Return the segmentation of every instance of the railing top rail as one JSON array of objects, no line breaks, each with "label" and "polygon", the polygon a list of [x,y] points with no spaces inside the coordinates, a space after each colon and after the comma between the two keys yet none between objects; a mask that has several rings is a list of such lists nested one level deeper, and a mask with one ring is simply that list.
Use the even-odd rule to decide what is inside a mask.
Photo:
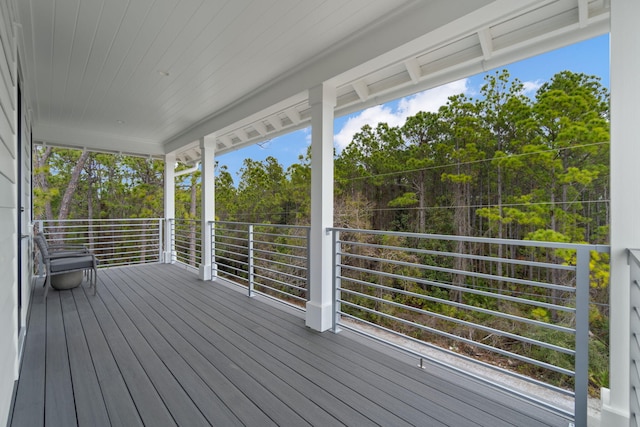
[{"label": "railing top rail", "polygon": [[611,248],[607,245],[584,244],[576,243],[552,242],[528,240],[505,239],[462,236],[400,232],[377,230],[355,229],[348,228],[328,227],[327,231],[349,232],[354,233],[381,235],[418,238],[433,240],[437,240],[460,241],[478,243],[503,244],[533,247],[540,247],[556,249],[587,249],[603,253],[609,253]]},{"label": "railing top rail", "polygon": [[300,225],[276,224],[262,223],[240,222],[226,221],[209,221],[210,224],[216,224],[239,225],[252,225],[255,227],[264,227],[287,228],[291,228],[306,229],[310,226]]},{"label": "railing top rail", "polygon": [[165,219],[163,218],[120,218],[112,219],[90,218],[86,218],[84,219],[66,219],[62,220],[58,219],[48,220],[34,220],[33,222],[57,223],[76,222],[120,222],[143,221],[160,221]]}]

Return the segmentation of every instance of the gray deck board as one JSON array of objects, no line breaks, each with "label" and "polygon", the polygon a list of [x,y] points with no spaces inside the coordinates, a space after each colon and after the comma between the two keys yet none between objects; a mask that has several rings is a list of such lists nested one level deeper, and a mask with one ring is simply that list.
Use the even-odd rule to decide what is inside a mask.
[{"label": "gray deck board", "polygon": [[[182,316],[193,316],[203,323],[211,326],[216,332],[212,334],[204,328],[199,328],[201,334],[208,336],[219,345],[226,345],[226,354],[234,354],[233,358],[243,366],[248,366],[262,383],[268,384],[273,393],[293,408],[306,408],[300,415],[309,421],[321,425],[331,425],[336,423],[336,418],[345,423],[359,421],[361,424],[367,415],[382,421],[392,421],[398,424],[399,420],[364,398],[357,401],[362,406],[359,412],[327,393],[327,389],[316,384],[327,381],[327,377],[313,366],[313,361],[309,361],[303,373],[308,377],[293,374],[301,371],[294,369],[299,360],[293,359],[285,352],[275,346],[265,350],[264,329],[260,326],[254,326],[252,330],[242,327],[240,320],[231,327],[220,323],[206,313],[212,309],[206,305],[202,306],[198,300],[187,295],[177,295],[166,288],[156,293],[157,297],[169,301],[176,301],[184,308],[178,313]],[[343,397],[347,399],[354,393],[340,386],[338,390],[344,390]],[[310,400],[315,401],[315,406],[303,405]],[[332,414],[327,413],[324,408],[331,408]],[[292,387],[297,393],[287,392]],[[218,308],[213,311],[224,315]],[[334,385],[330,380],[329,389]],[[263,355],[258,358],[250,355]],[[283,418],[280,423],[287,422]],[[227,344],[222,344],[223,339]]]},{"label": "gray deck board", "polygon": [[[116,310],[115,315],[126,314],[144,336],[149,345],[156,353],[174,378],[180,378],[179,383],[192,401],[179,402],[187,397],[180,391],[175,390],[168,397],[173,399],[177,405],[184,405],[181,410],[187,410],[187,417],[190,412],[201,412],[211,425],[216,422],[226,425],[242,425],[218,398],[213,391],[194,370],[180,353],[190,351],[190,346],[186,345],[182,346],[164,339],[160,329],[170,329],[170,324],[162,325],[163,320],[155,317],[147,310],[145,301],[136,301],[140,304],[136,307],[131,300],[119,290],[115,282],[112,286],[108,286],[101,296],[111,306],[121,305],[123,313]],[[204,419],[189,420],[189,425],[206,424]],[[175,399],[175,396],[183,396],[182,399]]]},{"label": "gray deck board", "polygon": [[[127,312],[111,297],[110,290],[106,289],[100,295],[102,301],[121,331],[125,339],[168,409],[174,419],[178,425],[205,426],[209,424],[200,410],[185,391],[183,386],[166,365],[165,361],[171,357],[166,355],[166,348],[154,349],[153,344],[158,346],[156,338],[149,326],[136,317],[135,319],[130,318]],[[181,369],[181,372],[174,374],[183,376],[185,383],[194,384],[193,376],[188,376],[187,369]],[[178,363],[179,355],[175,355],[172,363],[169,359],[168,364],[174,365]],[[92,306],[98,299],[94,299],[91,302]],[[141,322],[134,324],[134,319]]]},{"label": "gray deck board", "polygon": [[[172,320],[171,324],[179,327],[184,336],[194,345],[210,360],[216,361],[216,365],[235,383],[240,385],[267,417],[280,425],[290,424],[297,425],[306,424],[302,415],[296,412],[304,402],[297,393],[289,393],[281,379],[273,375],[268,370],[258,369],[259,363],[242,352],[238,350],[237,343],[231,342],[225,334],[228,327],[213,318],[200,319],[191,312],[180,307],[183,302],[179,297],[174,301],[163,297],[160,301],[171,305],[172,309],[179,314],[173,316],[158,306],[156,307]],[[243,337],[237,336],[232,339],[239,341],[247,339]],[[188,320],[188,324],[181,324],[180,319]],[[157,292],[158,297],[162,296],[161,292]],[[143,285],[138,281],[137,286]],[[315,407],[308,407],[313,411]]]},{"label": "gray deck board", "polygon": [[68,359],[71,375],[78,426],[106,426],[110,424],[105,404],[90,353],[71,291],[59,293],[62,306],[63,318],[68,348]]},{"label": "gray deck board", "polygon": [[[306,339],[303,346],[297,346],[281,336],[272,332],[262,318],[250,318],[245,311],[234,325],[235,333],[241,337],[253,336],[251,340],[239,340],[232,336],[228,337],[246,354],[263,353],[270,355],[275,365],[269,364],[264,358],[255,362],[266,369],[285,367],[299,374],[293,378],[304,376],[321,388],[320,392],[325,391],[333,395],[337,400],[345,402],[351,409],[384,425],[415,425],[425,421],[434,426],[442,424],[428,414],[413,408],[387,391],[367,383],[344,367],[321,358],[316,354],[320,349],[313,341]],[[171,298],[181,298],[188,304],[187,308],[205,318],[210,316],[206,313],[215,312],[227,316],[235,316],[242,308],[235,310],[208,298],[196,289],[182,288],[179,296],[174,290],[166,289],[172,293]],[[305,330],[309,338],[315,333]],[[305,392],[303,387],[299,392]],[[316,398],[315,394],[309,398]]]},{"label": "gray deck board", "polygon": [[85,334],[86,341],[91,353],[91,358],[102,393],[110,424],[114,426],[142,426],[143,424],[125,381],[113,355],[96,317],[82,289],[74,289],[72,294],[76,303],[76,309]]},{"label": "gray deck board", "polygon": [[[325,360],[320,362],[314,361],[316,365],[322,364],[330,376],[336,377],[335,371],[339,371],[336,381],[340,381],[340,377],[348,378],[347,383],[354,382],[353,377],[369,380],[374,387],[380,383],[379,378],[370,375],[371,372],[377,372],[389,381],[385,385],[385,394],[393,396],[401,396],[404,402],[394,407],[405,419],[409,411],[403,403],[413,404],[415,408],[428,411],[422,415],[422,421],[429,421],[429,425],[436,425],[440,422],[458,426],[469,425],[507,426],[514,425],[514,419],[520,425],[548,425],[558,421],[555,415],[541,409],[532,412],[530,405],[524,405],[522,411],[515,409],[523,402],[505,393],[495,392],[499,399],[487,401],[485,397],[472,388],[466,388],[436,376],[426,375],[424,371],[417,367],[417,363],[410,365],[400,365],[396,359],[385,357],[369,347],[358,346],[354,347],[350,339],[342,340],[340,335],[315,334],[281,317],[286,314],[264,309],[264,304],[248,304],[237,299],[233,290],[227,288],[216,294],[217,300],[208,299],[206,293],[196,286],[192,286],[190,291],[180,290],[182,294],[195,291],[195,298],[200,301],[206,301],[211,310],[216,311],[235,310],[243,312],[242,318],[237,322],[251,325],[253,320],[272,330],[270,334],[261,333],[262,336],[269,336],[279,347],[288,348],[299,346],[301,342],[308,346],[310,342],[317,343],[313,350],[316,356],[322,356]],[[356,388],[360,390],[367,390],[367,386],[360,383]],[[424,404],[425,397],[432,403],[426,410]],[[419,419],[419,415],[408,421],[415,424]],[[375,392],[370,390],[367,395],[373,399]],[[463,378],[464,383],[469,383],[469,379]],[[230,294],[225,299],[225,292]],[[303,359],[311,355],[305,354]],[[422,378],[422,382],[414,378]]]},{"label": "gray deck board", "polygon": [[77,424],[73,390],[70,371],[68,351],[59,293],[55,292],[47,300],[46,351],[45,355],[46,359],[45,368],[46,372],[45,381],[45,425],[60,425],[71,426]]},{"label": "gray deck board", "polygon": [[40,299],[35,299],[30,310],[28,322],[30,326],[30,332],[26,335],[23,359],[21,368],[19,388],[17,388],[12,418],[16,425],[27,426],[38,426],[44,424],[45,389],[46,313],[45,303]]},{"label": "gray deck board", "polygon": [[[494,391],[499,398],[489,401],[473,389],[460,386],[451,380],[451,372],[443,371],[432,364],[433,374],[446,373],[445,378],[429,373],[425,375],[421,369],[417,367],[417,363],[407,366],[398,363],[397,359],[382,355],[368,346],[353,346],[350,339],[340,345],[335,344],[341,340],[339,335],[332,339],[323,334],[315,334],[315,338],[322,341],[317,348],[317,352],[328,360],[344,366],[350,371],[364,378],[369,371],[377,372],[389,381],[386,391],[394,394],[394,390],[402,394],[405,401],[421,406],[425,395],[434,402],[449,422],[454,421],[460,425],[465,420],[457,420],[450,411],[458,411],[464,414],[474,414],[472,425],[487,423],[487,425],[513,425],[513,419],[520,419],[523,424],[526,418],[532,418],[531,425],[553,423],[557,418],[554,414],[541,409],[532,411],[530,406],[505,392]],[[266,325],[279,332],[281,337],[289,337],[296,335],[306,340],[310,336],[281,317],[279,313],[265,310],[259,305],[245,305],[241,307],[245,311],[244,319],[250,318],[247,312],[258,312],[258,318],[267,319]],[[232,309],[237,303],[232,294],[227,299],[221,290],[217,303]],[[461,382],[470,383],[470,378],[461,378]],[[414,390],[414,396],[409,395],[406,390]],[[364,365],[358,361],[366,361],[368,365]],[[478,413],[477,408],[486,411]],[[233,293],[231,289],[226,289],[228,293]],[[296,340],[291,338],[293,346]],[[282,335],[283,330],[288,333]]]},{"label": "gray deck board", "polygon": [[145,369],[136,356],[132,348],[99,296],[90,296],[86,300],[91,300],[90,304],[95,314],[97,321],[101,328],[109,346],[111,352],[126,383],[128,389],[142,420],[145,425],[152,425],[165,426],[176,425],[172,415],[156,390]]},{"label": "gray deck board", "polygon": [[[354,393],[362,392],[377,404],[386,406],[391,411],[395,411],[413,425],[428,421],[430,425],[476,426],[484,421],[493,426],[511,425],[483,412],[475,413],[476,418],[472,419],[465,417],[465,412],[472,415],[473,411],[467,411],[469,404],[457,400],[439,390],[434,393],[433,387],[414,381],[409,375],[425,375],[416,365],[401,365],[402,372],[394,371],[391,375],[387,375],[388,381],[383,392],[378,388],[380,383],[379,379],[371,375],[371,371],[384,373],[389,370],[379,362],[380,355],[367,355],[351,351],[334,340],[319,339],[322,335],[308,331],[268,313],[255,314],[250,310],[257,305],[236,306],[233,300],[221,298],[210,303],[215,310],[236,309],[245,309],[242,322],[263,319],[269,320],[263,323],[268,331],[261,334],[271,340],[275,346],[283,348],[296,348],[300,359],[313,360],[313,364],[328,372],[329,381],[334,384],[342,383],[354,389],[345,397],[345,401],[350,401]],[[438,405],[424,406],[425,397]],[[352,406],[358,407],[357,401]],[[325,386],[330,390],[331,384]],[[300,347],[301,341],[305,346]]]},{"label": "gray deck board", "polygon": [[516,397],[435,365],[425,370],[365,339],[354,339],[354,333],[317,333],[306,328],[302,317],[257,298],[251,298],[222,283],[198,281],[194,274],[176,266],[153,265],[100,270],[97,297],[83,286],[72,291],[50,292],[46,304],[41,303],[41,287],[36,287],[29,322],[22,367],[13,408],[12,426],[46,426],[90,425],[147,425],[151,426],[232,425],[297,425],[542,426],[567,426],[568,420]]}]

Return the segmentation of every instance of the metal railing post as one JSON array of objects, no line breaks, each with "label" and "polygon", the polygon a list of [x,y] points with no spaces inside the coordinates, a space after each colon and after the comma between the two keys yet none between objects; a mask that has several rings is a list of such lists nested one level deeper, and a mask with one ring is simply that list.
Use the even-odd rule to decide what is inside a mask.
[{"label": "metal railing post", "polygon": [[[43,261],[44,263],[42,256],[38,250],[38,277],[43,277],[45,273],[44,270]],[[43,222],[42,220],[38,220],[34,222],[34,228],[37,228],[38,233],[44,233]]]},{"label": "metal railing post", "polygon": [[630,357],[631,366],[630,387],[630,411],[632,419],[637,419],[640,414],[640,317],[640,313],[638,309],[640,306],[640,250],[629,249],[630,279],[630,330],[631,334]]},{"label": "metal railing post", "polygon": [[341,244],[339,240],[340,232],[333,230],[332,233],[332,243],[333,252],[332,256],[333,260],[332,270],[333,278],[332,276],[333,288],[333,305],[334,305],[332,313],[332,329],[334,333],[340,332],[339,326],[341,306],[340,302],[341,296],[340,288],[341,286],[341,266],[340,268],[341,260]]},{"label": "metal railing post", "polygon": [[176,259],[177,253],[176,242],[177,226],[176,219],[170,219],[170,233],[168,237],[169,241],[169,255],[170,263],[174,263]]},{"label": "metal railing post", "polygon": [[211,249],[210,250],[210,257],[211,257],[210,261],[211,265],[211,279],[213,280],[218,276],[215,254],[216,250],[215,231],[215,221],[209,221],[208,224],[209,229],[210,245]]},{"label": "metal railing post", "polygon": [[306,230],[306,283],[306,300],[310,302],[310,244],[310,235],[311,231],[310,227],[307,227]]},{"label": "metal railing post", "polygon": [[254,228],[253,224],[249,224],[248,227],[248,296],[253,298],[254,294],[254,263],[253,242],[254,238],[253,234]]},{"label": "metal railing post", "polygon": [[164,248],[163,229],[164,223],[162,218],[160,218],[158,222],[158,255],[160,262],[164,262],[163,256]]},{"label": "metal railing post", "polygon": [[590,248],[577,248],[576,295],[576,319],[575,368],[574,389],[575,395],[574,410],[575,424],[578,426],[587,426],[589,359],[589,328],[590,272]]}]

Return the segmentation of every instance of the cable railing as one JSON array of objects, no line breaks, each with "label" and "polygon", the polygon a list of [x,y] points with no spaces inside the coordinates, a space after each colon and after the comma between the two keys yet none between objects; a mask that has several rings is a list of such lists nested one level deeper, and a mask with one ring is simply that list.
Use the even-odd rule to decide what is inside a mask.
[{"label": "cable railing", "polygon": [[198,268],[202,262],[202,233],[201,231],[202,225],[200,220],[184,219],[170,219],[171,229],[171,233],[173,246],[172,251],[172,261],[194,268]]},{"label": "cable railing", "polygon": [[[590,287],[597,278],[598,263],[608,264],[606,257],[592,256],[593,252],[608,253],[608,246],[527,241],[331,228],[334,245],[334,330],[348,328],[371,334],[375,339],[392,335],[398,339],[386,339],[388,343],[412,352],[421,358],[432,359],[423,349],[432,349],[574,398],[575,407],[572,414],[560,408],[550,408],[579,420],[586,411],[589,376],[589,333]],[[249,296],[258,293],[304,309],[309,293],[309,227],[286,225],[212,221],[210,225],[212,277],[224,278],[246,287]],[[101,267],[156,262],[162,259],[163,219],[124,219],[120,220],[89,220],[39,221],[35,224],[52,243],[82,243],[97,254]],[[168,247],[172,261],[196,268],[203,264],[201,220],[173,220],[169,222]],[[640,388],[640,370],[636,365],[640,357],[640,310],[640,251],[630,251],[632,270],[632,352],[634,384]]]},{"label": "cable railing", "polygon": [[215,221],[212,225],[212,240],[215,250],[213,256],[217,276],[225,278],[247,287],[248,295],[259,293],[286,302],[303,309],[308,297],[308,257],[309,227],[301,226],[270,224],[261,224]]},{"label": "cable railing", "polygon": [[631,315],[630,322],[631,337],[630,348],[631,370],[630,376],[631,388],[630,408],[632,425],[640,426],[640,250],[629,250],[629,259],[631,280],[630,281],[630,293]]},{"label": "cable railing", "polygon": [[589,366],[590,265],[592,251],[608,253],[609,248],[605,246],[478,238],[333,228],[335,303],[334,331],[341,328],[378,330],[399,338],[388,340],[390,344],[411,342],[419,344],[418,349],[433,349],[575,398],[574,413],[551,405],[557,411],[586,422]]},{"label": "cable railing", "polygon": [[96,255],[99,261],[99,267],[107,267],[160,262],[162,250],[162,226],[163,220],[158,218],[131,218],[129,219],[83,219],[61,220],[44,220],[35,222],[33,227],[42,232],[50,243],[83,244]]}]

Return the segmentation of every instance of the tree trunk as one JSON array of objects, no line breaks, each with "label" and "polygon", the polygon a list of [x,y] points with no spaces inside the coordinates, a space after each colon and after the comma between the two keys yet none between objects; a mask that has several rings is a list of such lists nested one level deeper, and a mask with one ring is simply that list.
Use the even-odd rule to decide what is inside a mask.
[{"label": "tree trunk", "polygon": [[52,147],[46,147],[42,155],[43,156],[38,156],[39,150],[34,150],[36,164],[35,166],[38,171],[33,177],[35,187],[41,189],[44,196],[44,218],[39,219],[52,220],[54,219],[50,200],[47,195],[48,191],[49,191],[47,178],[43,169],[47,162],[53,150]]},{"label": "tree trunk", "polygon": [[62,199],[58,217],[58,220],[64,220],[68,218],[69,210],[73,196],[78,186],[80,176],[82,171],[89,156],[89,152],[85,150],[82,153],[72,171],[71,177]]}]

